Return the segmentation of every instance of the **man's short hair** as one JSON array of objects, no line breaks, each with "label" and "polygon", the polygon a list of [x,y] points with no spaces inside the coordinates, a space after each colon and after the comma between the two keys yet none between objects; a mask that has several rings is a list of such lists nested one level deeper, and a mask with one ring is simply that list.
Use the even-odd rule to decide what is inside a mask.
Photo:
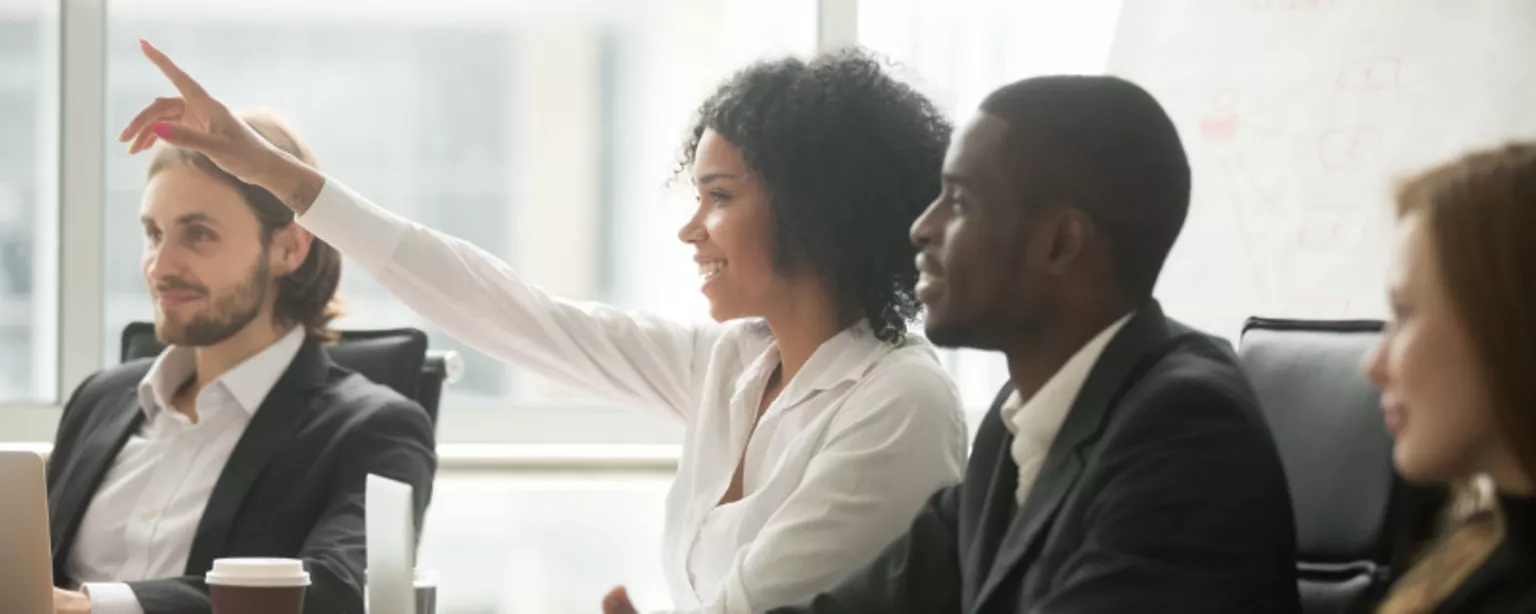
[{"label": "man's short hair", "polygon": [[992,93],[982,104],[982,110],[1009,123],[1007,147],[1013,157],[1014,175],[1026,201],[1050,207],[1069,206],[1082,210],[1108,239],[1121,289],[1136,298],[1150,296],[1165,261],[1187,217],[1191,186],[1188,160],[1173,122],[1150,94],[1130,81],[1108,76],[1045,76],[1015,82]]}]

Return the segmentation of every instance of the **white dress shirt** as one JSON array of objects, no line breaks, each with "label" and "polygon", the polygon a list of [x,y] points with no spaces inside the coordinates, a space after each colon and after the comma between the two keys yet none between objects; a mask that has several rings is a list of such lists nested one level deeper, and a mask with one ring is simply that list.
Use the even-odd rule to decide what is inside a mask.
[{"label": "white dress shirt", "polygon": [[183,576],[197,526],[223,468],[255,412],[296,355],[305,340],[305,329],[297,326],[278,341],[233,368],[200,391],[195,400],[197,424],[172,406],[174,394],[195,374],[194,349],[174,346],[161,353],[139,386],[139,405],[146,418],[138,432],[129,438],[111,466],[83,516],[75,544],[66,562],[67,575],[83,583],[95,614],[142,614],[143,610],[126,582]]},{"label": "white dress shirt", "polygon": [[[768,408],[752,432],[765,384],[780,361],[771,335],[761,320],[690,325],[598,304],[564,301],[522,281],[509,266],[474,246],[396,216],[329,178],[315,202],[298,222],[364,267],[400,300],[456,338],[489,355],[686,425],[677,476],[667,499],[662,563],[676,609],[746,613],[792,602],[828,588],[905,531],[919,507],[937,489],[960,481],[967,445],[959,394],[929,345],[915,335],[897,346],[878,342],[867,325],[855,325],[823,344]],[[717,505],[744,458],[743,498],[727,505]]]},{"label": "white dress shirt", "polygon": [[1022,402],[1016,390],[1000,409],[1000,416],[1005,426],[1015,436],[1009,451],[1019,471],[1016,494],[1016,503],[1022,505],[1036,480],[1041,467],[1057,434],[1070,411],[1086,380],[1110,341],[1131,318],[1131,314],[1127,314],[1100,332],[1071,356],[1041,387],[1027,402]]}]

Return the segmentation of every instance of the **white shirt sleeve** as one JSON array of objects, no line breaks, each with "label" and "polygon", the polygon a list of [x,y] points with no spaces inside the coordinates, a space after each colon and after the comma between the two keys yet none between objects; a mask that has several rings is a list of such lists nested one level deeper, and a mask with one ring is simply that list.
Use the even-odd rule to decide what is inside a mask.
[{"label": "white shirt sleeve", "polygon": [[627,312],[605,305],[561,300],[524,281],[504,262],[468,242],[439,233],[383,209],[329,177],[316,200],[297,222],[363,267],[398,299],[453,337],[490,356],[534,369],[546,376],[626,404],[656,408],[685,421],[691,420],[700,401],[707,360],[722,327],[710,325],[691,326],[651,315]]},{"label": "white shirt sleeve", "polygon": [[82,586],[82,591],[86,593],[90,601],[92,614],[144,614],[142,607],[131,587],[125,583],[87,583]]},{"label": "white shirt sleeve", "polygon": [[967,437],[956,386],[938,370],[898,365],[870,375],[846,400],[825,441],[810,462],[801,485],[770,518],[755,539],[737,552],[733,565],[722,580],[720,592],[697,612],[711,614],[749,614],[797,602],[833,587],[860,564],[871,559],[905,532],[925,501],[942,488],[960,482],[967,453]]}]

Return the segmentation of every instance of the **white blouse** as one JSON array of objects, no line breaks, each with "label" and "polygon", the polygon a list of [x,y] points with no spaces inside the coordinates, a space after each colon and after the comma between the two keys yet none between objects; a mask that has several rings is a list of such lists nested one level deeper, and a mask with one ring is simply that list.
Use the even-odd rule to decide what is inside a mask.
[{"label": "white blouse", "polygon": [[[939,488],[959,482],[968,448],[959,393],[928,343],[914,334],[898,345],[881,343],[865,323],[851,327],[823,344],[752,427],[767,380],[780,360],[767,326],[756,320],[691,325],[599,304],[560,300],[523,281],[504,262],[468,243],[421,226],[381,208],[330,178],[299,223],[356,261],[403,302],[449,334],[484,353],[566,383],[683,423],[685,436],[676,479],[667,498],[662,567],[677,610],[746,613],[792,603],[829,588],[904,532],[922,503]],[[744,457],[743,498],[730,504],[718,505]]]}]

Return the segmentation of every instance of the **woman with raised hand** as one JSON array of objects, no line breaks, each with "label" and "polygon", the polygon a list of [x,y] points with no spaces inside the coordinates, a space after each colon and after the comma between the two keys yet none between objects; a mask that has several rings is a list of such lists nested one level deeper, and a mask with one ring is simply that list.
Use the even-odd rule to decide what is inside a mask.
[{"label": "woman with raised hand", "polygon": [[1393,560],[1394,583],[1378,610],[1382,613],[1536,613],[1536,388],[1531,383],[1536,374],[1536,142],[1474,153],[1429,170],[1405,183],[1396,197],[1400,244],[1391,295],[1394,316],[1368,366],[1369,377],[1381,387],[1386,425],[1394,440],[1393,461],[1399,475],[1418,486],[1406,489],[1393,524],[1403,530]]},{"label": "woman with raised hand", "polygon": [[143,42],[143,49],[180,93],[150,103],[120,135],[134,153],[162,141],[200,151],[231,175],[280,195],[305,227],[349,256],[420,315],[481,352],[686,425],[677,477],[667,500],[663,568],[676,610],[747,613],[785,604],[826,589],[903,532],[922,502],[936,489],[959,481],[967,448],[958,392],[928,343],[906,330],[920,308],[913,294],[917,274],[906,230],[939,192],[939,170],[951,128],[928,100],[888,75],[875,60],[852,52],[755,64],[727,79],[703,105],[686,143],[681,172],[692,174],[698,207],[677,236],[691,247],[714,323],[696,325],[555,297],[523,281],[508,265],[474,246],[401,218],[267,143],[160,51]]}]

